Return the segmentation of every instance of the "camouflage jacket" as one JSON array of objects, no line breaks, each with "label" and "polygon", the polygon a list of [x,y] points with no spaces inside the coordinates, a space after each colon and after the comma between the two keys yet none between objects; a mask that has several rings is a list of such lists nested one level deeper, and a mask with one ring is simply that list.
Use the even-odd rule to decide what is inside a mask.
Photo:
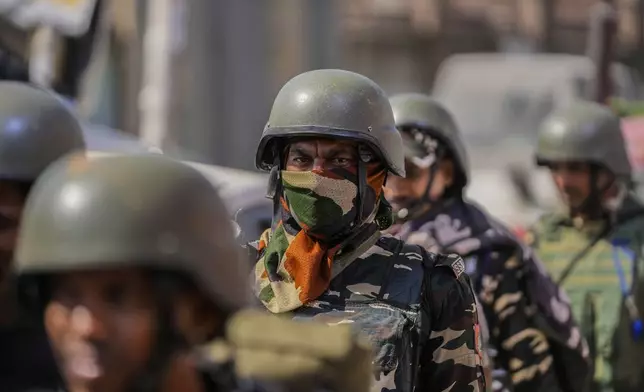
[{"label": "camouflage jacket", "polygon": [[635,337],[631,330],[633,325],[625,301],[631,291],[638,311],[644,308],[644,259],[643,255],[644,239],[644,206],[629,196],[625,201],[613,224],[603,221],[588,222],[576,224],[565,214],[550,214],[541,218],[528,235],[528,241],[538,253],[552,277],[561,283],[571,299],[574,316],[580,321],[582,333],[589,343],[594,366],[592,391],[604,391],[627,392],[644,390],[644,363],[641,359],[644,354],[644,339]]},{"label": "camouflage jacket", "polygon": [[484,390],[478,322],[474,296],[468,277],[464,273],[464,265],[461,257],[432,254],[417,246],[409,246],[394,237],[376,234],[371,246],[334,278],[326,291],[315,301],[306,304],[293,312],[294,319],[312,319],[332,325],[351,323],[368,336],[374,344],[375,361],[373,392],[414,391],[424,391],[479,392]]},{"label": "camouflage jacket", "polygon": [[[495,379],[510,379],[506,388],[518,391],[584,391],[584,383],[588,374],[587,346],[580,336],[580,332],[571,315],[568,299],[549,278],[541,264],[528,247],[522,245],[505,227],[488,216],[478,207],[459,198],[453,198],[419,219],[405,223],[394,232],[408,243],[418,244],[433,252],[446,252],[459,254],[465,259],[466,271],[471,276],[490,331],[490,350],[494,355]],[[503,377],[504,372],[509,373],[509,377]]]}]

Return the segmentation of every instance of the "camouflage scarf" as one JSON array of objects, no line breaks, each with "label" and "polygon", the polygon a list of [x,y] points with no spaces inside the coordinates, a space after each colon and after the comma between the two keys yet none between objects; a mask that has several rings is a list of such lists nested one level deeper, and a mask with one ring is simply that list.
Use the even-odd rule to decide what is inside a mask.
[{"label": "camouflage scarf", "polygon": [[[304,172],[281,171],[283,189],[280,199],[280,205],[273,222],[273,227],[262,234],[258,248],[260,256],[255,269],[255,294],[272,313],[281,313],[291,311],[316,298],[326,290],[338,267],[334,262],[334,256],[349,240],[361,242],[361,231],[352,234],[349,230],[357,218],[358,177],[356,172],[343,169]],[[391,222],[391,210],[387,203],[381,203],[383,187],[386,173],[379,164],[367,165],[367,185],[363,203],[363,219],[368,219],[378,208],[378,215],[388,215]],[[371,235],[378,228],[374,222],[367,225]]]}]

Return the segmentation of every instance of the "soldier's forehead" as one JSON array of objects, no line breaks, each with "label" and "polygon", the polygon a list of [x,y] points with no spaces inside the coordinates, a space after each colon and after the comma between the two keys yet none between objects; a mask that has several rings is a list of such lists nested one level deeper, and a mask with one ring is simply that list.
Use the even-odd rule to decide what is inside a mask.
[{"label": "soldier's forehead", "polygon": [[354,141],[337,139],[308,137],[309,138],[301,138],[293,139],[288,145],[289,150],[303,150],[326,149],[354,151],[353,150],[356,144]]},{"label": "soldier's forehead", "polygon": [[551,166],[562,167],[572,167],[585,166],[583,167],[590,165],[591,163],[590,161],[578,160],[552,160],[550,163]]},{"label": "soldier's forehead", "polygon": [[136,283],[140,284],[148,282],[147,277],[151,271],[137,266],[127,266],[111,267],[107,266],[103,268],[97,267],[79,265],[78,268],[55,272],[51,276],[55,282],[63,282],[81,280],[91,282],[110,282],[108,281]]}]

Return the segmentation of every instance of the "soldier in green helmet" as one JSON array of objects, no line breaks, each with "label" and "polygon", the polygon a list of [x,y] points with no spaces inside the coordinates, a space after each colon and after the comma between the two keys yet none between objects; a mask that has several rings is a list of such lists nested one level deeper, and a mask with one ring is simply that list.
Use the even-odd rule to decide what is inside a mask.
[{"label": "soldier in green helmet", "polygon": [[7,392],[32,388],[42,388],[57,384],[58,376],[44,332],[21,314],[16,300],[14,286],[10,279],[10,267],[23,205],[31,186],[47,166],[57,159],[73,151],[83,151],[85,147],[81,127],[77,119],[53,93],[23,83],[2,81],[0,85],[0,390]]},{"label": "soldier in green helmet", "polygon": [[[344,392],[368,390],[371,370],[369,345],[353,334],[348,326],[339,329],[298,323],[243,309],[252,304],[252,294],[247,284],[250,271],[242,260],[226,210],[213,185],[196,170],[180,162],[157,155],[122,155],[88,161],[81,157],[72,157],[56,162],[35,184],[25,207],[14,264],[23,305],[44,324],[68,392],[153,392],[312,391],[320,384],[327,386],[326,390]],[[263,390],[262,382],[272,387]]]},{"label": "soldier in green helmet", "polygon": [[433,252],[456,253],[465,259],[466,271],[471,278],[490,331],[490,345],[486,351],[493,359],[493,390],[536,391],[574,391],[585,392],[584,383],[587,372],[583,341],[579,339],[579,330],[570,315],[570,306],[565,297],[546,274],[531,250],[523,245],[510,231],[480,208],[465,198],[463,192],[470,176],[465,148],[454,118],[442,105],[427,95],[415,93],[394,95],[390,99],[396,124],[401,134],[405,148],[405,160],[406,178],[393,177],[387,182],[386,194],[393,207],[397,223],[390,231],[409,243],[418,244]]},{"label": "soldier in green helmet", "polygon": [[349,324],[369,335],[376,354],[372,392],[424,390],[484,391],[477,311],[474,296],[461,258],[455,255],[437,255],[382,234],[393,222],[391,208],[382,195],[386,178],[405,175],[404,158],[401,138],[395,127],[391,107],[383,90],[371,80],[359,74],[342,70],[315,70],[298,75],[286,83],[276,97],[257,150],[256,163],[258,168],[271,172],[268,192],[274,203],[273,225],[249,248],[255,250],[255,294],[271,313],[290,315],[297,319],[312,319],[332,325]]},{"label": "soldier in green helmet", "polygon": [[541,218],[528,235],[528,241],[536,251],[554,280],[566,290],[572,304],[573,314],[581,326],[582,334],[588,340],[594,373],[589,391],[631,392],[644,390],[644,364],[641,360],[644,345],[641,316],[643,296],[637,292],[642,289],[642,247],[644,243],[644,207],[631,192],[631,170],[621,131],[619,118],[606,107],[590,102],[576,102],[567,107],[553,112],[544,122],[539,132],[536,159],[539,165],[548,168],[566,207],[565,211],[550,213]]}]

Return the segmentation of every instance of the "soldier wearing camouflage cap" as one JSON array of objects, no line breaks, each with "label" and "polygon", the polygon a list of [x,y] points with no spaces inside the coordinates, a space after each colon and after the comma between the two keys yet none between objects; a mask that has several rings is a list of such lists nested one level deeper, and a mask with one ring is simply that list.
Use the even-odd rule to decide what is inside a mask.
[{"label": "soldier wearing camouflage cap", "polygon": [[286,83],[276,97],[256,154],[257,167],[271,172],[269,194],[274,200],[274,223],[252,247],[256,250],[255,293],[266,308],[275,314],[290,314],[297,319],[313,319],[333,325],[349,324],[369,335],[376,351],[376,376],[371,391],[451,390],[456,391],[483,391],[484,385],[479,347],[478,318],[473,294],[460,257],[431,254],[417,246],[410,246],[393,237],[380,234],[393,222],[391,208],[383,196],[383,186],[388,177],[405,175],[404,158],[401,138],[395,127],[392,112],[387,97],[380,87],[364,76],[344,70],[316,70],[298,75]]},{"label": "soldier wearing camouflage cap", "polygon": [[592,383],[587,390],[598,391],[635,391],[644,389],[644,365],[640,358],[644,348],[644,334],[641,317],[644,297],[640,292],[643,286],[637,271],[641,271],[643,262],[642,249],[644,242],[644,207],[630,192],[631,169],[621,130],[620,119],[606,107],[590,102],[575,102],[568,107],[554,111],[544,122],[538,134],[536,157],[537,164],[548,168],[566,207],[565,211],[551,213],[543,216],[528,235],[528,241],[535,249],[551,275],[566,291],[571,299],[573,312],[589,345],[594,368]]},{"label": "soldier wearing camouflage cap", "polygon": [[75,157],[61,161],[51,167],[36,183],[26,205],[14,266],[24,304],[44,323],[68,392],[184,391],[255,391],[253,384],[241,384],[226,365],[232,359],[241,381],[258,378],[279,384],[281,391],[290,391],[291,383],[297,383],[297,391],[311,391],[318,384],[325,383],[334,391],[368,391],[371,352],[368,345],[355,337],[349,327],[334,329],[321,325],[305,325],[243,310],[251,304],[252,295],[247,286],[249,272],[242,261],[227,212],[214,187],[204,176],[188,165],[157,155],[131,155],[101,158],[91,161]]},{"label": "soldier wearing camouflage cap", "polygon": [[85,147],[80,122],[53,93],[24,83],[1,81],[0,87],[0,287],[0,389],[8,391],[47,387],[58,383],[58,377],[43,329],[33,325],[19,313],[14,292],[14,287],[9,278],[10,266],[23,205],[31,186],[47,166],[59,158],[73,151],[83,151]]},{"label": "soldier wearing camouflage cap", "polygon": [[[570,306],[549,277],[541,272],[539,261],[507,228],[465,198],[463,192],[469,177],[466,151],[454,118],[441,104],[427,95],[415,93],[398,94],[390,98],[396,124],[405,144],[405,160],[406,178],[393,177],[387,182],[386,194],[394,209],[399,224],[390,230],[408,243],[418,244],[433,252],[456,253],[465,258],[466,270],[472,279],[491,334],[487,353],[494,358],[494,390],[535,391],[584,391],[585,364],[582,344],[579,340],[569,345],[560,345],[579,332],[572,318],[558,319],[552,304],[557,304],[557,311],[570,310]],[[530,307],[538,303],[538,314]],[[530,372],[534,367],[540,367],[540,372]],[[543,342],[537,346],[532,343],[536,340]],[[552,331],[557,331],[555,335],[547,336]]]}]

